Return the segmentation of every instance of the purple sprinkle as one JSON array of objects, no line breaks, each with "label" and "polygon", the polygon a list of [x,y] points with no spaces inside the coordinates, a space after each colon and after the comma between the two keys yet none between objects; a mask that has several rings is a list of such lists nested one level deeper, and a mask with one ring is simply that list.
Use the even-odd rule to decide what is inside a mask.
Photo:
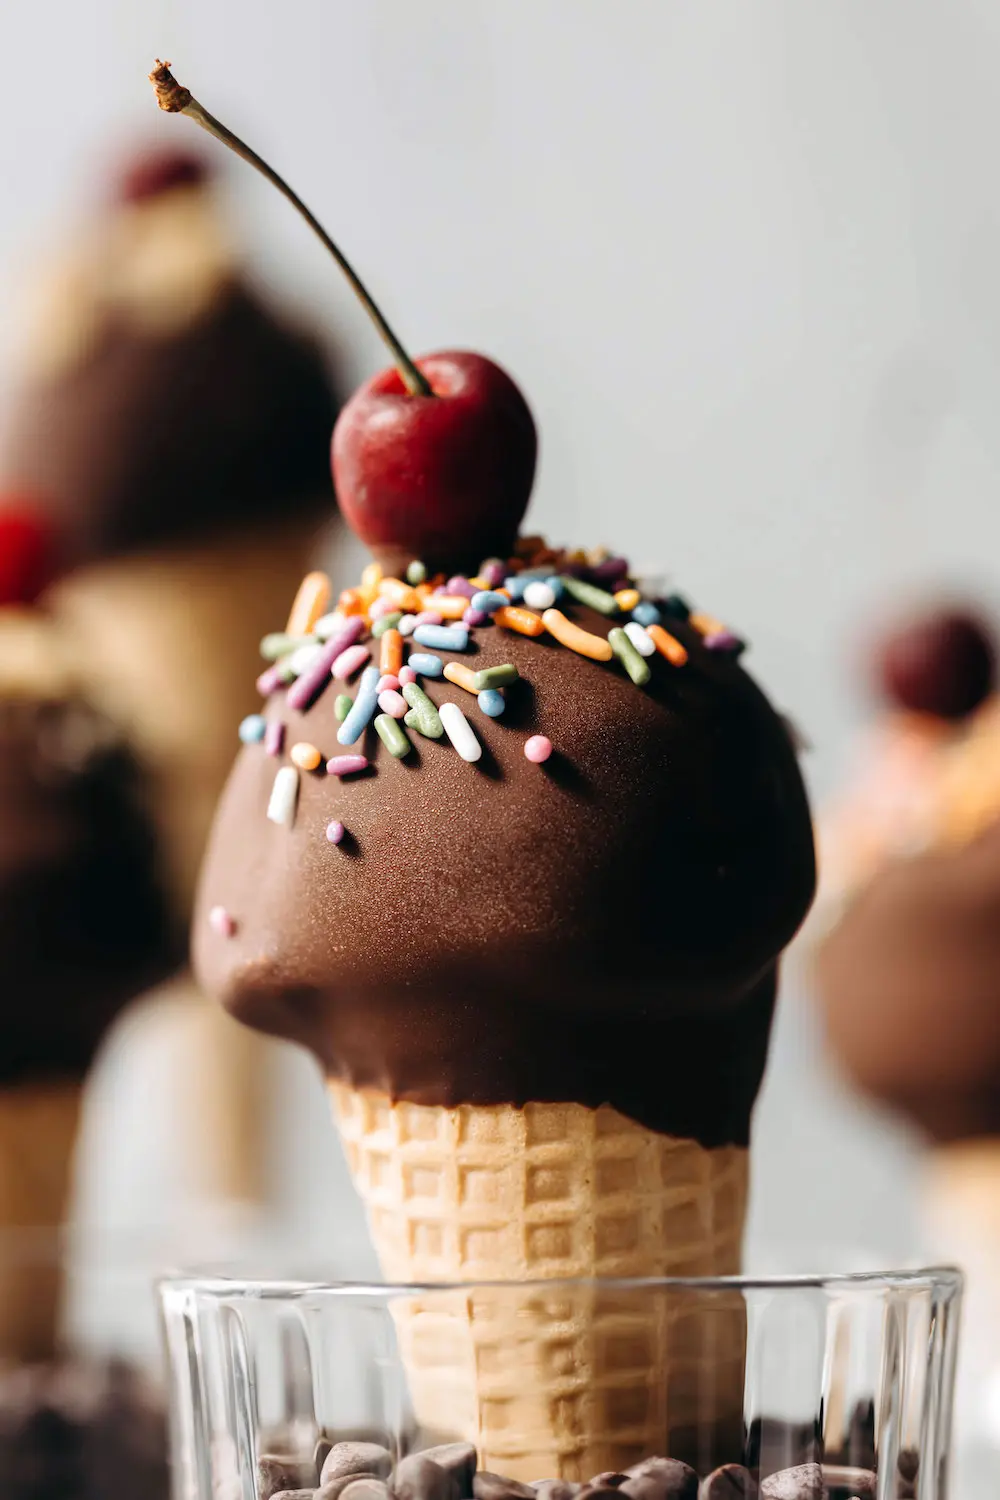
[{"label": "purple sprinkle", "polygon": [[425,610],[415,616],[415,625],[441,625],[444,623],[442,615],[436,611],[430,610]]},{"label": "purple sprinkle", "polygon": [[738,656],[745,648],[745,642],[730,631],[721,631],[705,637],[703,643],[706,649]]},{"label": "purple sprinkle", "polygon": [[612,557],[590,568],[589,575],[597,583],[612,583],[628,574],[628,560],[622,557]]},{"label": "purple sprinkle", "polygon": [[369,763],[365,756],[358,754],[333,757],[327,761],[326,769],[329,774],[341,777],[365,770]]},{"label": "purple sprinkle", "polygon": [[357,641],[366,628],[363,620],[359,615],[349,619],[340,630],[328,639],[312,667],[295,681],[288,691],[287,702],[289,708],[302,711],[309,707],[331,679],[331,669],[338,656]]},{"label": "purple sprinkle", "polygon": [[233,937],[236,931],[236,924],[234,919],[223,906],[219,905],[212,907],[208,916],[209,924],[216,934],[227,939]]},{"label": "purple sprinkle", "polygon": [[460,595],[471,599],[478,591],[464,575],[455,575],[448,582],[446,586],[446,592],[448,596],[456,596]]},{"label": "purple sprinkle", "polygon": [[491,617],[484,611],[477,609],[469,608],[464,613],[461,620],[467,625],[477,627],[485,625],[489,622]]},{"label": "purple sprinkle", "polygon": [[440,584],[433,589],[431,597],[443,597],[448,595],[449,591],[446,585]]},{"label": "purple sprinkle", "polygon": [[264,741],[264,747],[267,754],[273,756],[279,756],[283,749],[285,734],[285,724],[278,719],[268,722],[265,732]]},{"label": "purple sprinkle", "polygon": [[268,697],[283,685],[283,677],[279,663],[268,668],[260,674],[256,681],[257,690],[261,696]]},{"label": "purple sprinkle", "polygon": [[483,564],[479,571],[479,575],[487,584],[492,589],[499,587],[503,582],[506,575],[506,569],[503,563],[498,560],[490,560]]},{"label": "purple sprinkle", "polygon": [[326,836],[329,842],[335,845],[340,843],[344,837],[345,831],[344,825],[335,819],[327,825]]}]

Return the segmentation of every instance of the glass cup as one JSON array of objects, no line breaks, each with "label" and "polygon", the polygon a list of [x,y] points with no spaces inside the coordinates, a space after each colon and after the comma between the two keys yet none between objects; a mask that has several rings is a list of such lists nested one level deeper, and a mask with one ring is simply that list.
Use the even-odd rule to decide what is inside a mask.
[{"label": "glass cup", "polygon": [[[601,1472],[605,1489],[619,1486],[623,1471],[656,1459],[676,1459],[696,1472],[648,1463],[635,1495],[693,1495],[701,1478],[703,1497],[761,1495],[761,1500],[945,1499],[961,1275],[950,1269],[876,1275],[755,1279],[588,1280],[397,1287],[188,1276],[163,1280],[161,1291],[172,1393],[173,1447],[178,1500],[267,1500],[284,1490],[318,1490],[324,1500],[339,1493],[337,1474],[353,1465],[383,1479],[409,1456],[443,1443],[473,1444],[482,1470],[523,1482],[588,1481]],[[488,1480],[473,1484],[469,1449],[437,1456],[455,1468],[452,1496],[487,1500]],[[411,1465],[409,1492],[419,1498],[428,1479]],[[369,1486],[344,1500],[370,1500],[386,1491]],[[574,1491],[549,1491],[545,1500],[567,1500]],[[330,1447],[364,1441],[373,1449]]]}]

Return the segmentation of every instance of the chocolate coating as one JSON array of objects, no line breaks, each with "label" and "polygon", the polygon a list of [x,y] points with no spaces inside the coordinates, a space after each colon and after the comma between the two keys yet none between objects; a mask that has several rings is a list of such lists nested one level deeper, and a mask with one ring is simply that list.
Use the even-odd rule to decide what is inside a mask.
[{"label": "chocolate coating", "polygon": [[964,847],[898,862],[874,877],[822,945],[817,960],[817,979],[829,1040],[842,1065],[861,1089],[905,1114],[936,1140],[945,1141],[1000,1133],[1000,823]]},{"label": "chocolate coating", "polygon": [[80,701],[11,701],[0,703],[0,1011],[0,1084],[31,1077],[83,1076],[109,1024],[122,1006],[143,988],[170,973],[182,956],[157,880],[154,838],[139,797],[138,770],[101,717]]},{"label": "chocolate coating", "polygon": [[877,670],[883,691],[889,700],[909,710],[947,720],[957,720],[967,717],[985,700],[996,684],[996,656],[992,635],[982,620],[964,610],[944,608],[926,614],[896,629],[881,643],[877,655]]},{"label": "chocolate coating", "polygon": [[[412,735],[413,753],[394,762],[369,730],[364,749],[379,769],[343,785],[323,774],[303,775],[294,829],[268,823],[264,815],[278,762],[257,745],[242,750],[221,802],[203,871],[193,951],[200,979],[241,1021],[310,1046],[331,1075],[412,1101],[437,1105],[565,1100],[596,1106],[606,1102],[654,1129],[715,1144],[744,1141],[766,1057],[778,957],[809,907],[815,882],[809,813],[792,745],[780,719],[736,661],[703,648],[693,627],[673,621],[693,660],[679,671],[656,658],[650,687],[640,691],[617,667],[586,660],[545,637],[528,638],[495,628],[476,632],[473,650],[453,658],[478,667],[512,661],[521,673],[502,719],[488,721],[468,694],[444,679],[428,685],[435,702],[458,702],[485,746],[482,761],[470,767],[446,744]],[[308,713],[288,712],[281,693],[268,702],[267,715],[287,721],[286,748],[307,739],[329,756],[338,753],[334,704],[342,685],[332,682]],[[542,767],[525,760],[524,738],[536,730],[549,736],[557,753]],[[218,904],[237,922],[233,938],[218,937],[206,916]],[[604,637],[610,622],[587,608],[572,607],[573,621]],[[342,820],[349,834],[336,848],[324,836],[331,818]]]},{"label": "chocolate coating", "polygon": [[31,496],[61,536],[68,564],[205,537],[224,530],[297,514],[328,515],[333,500],[327,450],[336,403],[318,348],[280,324],[246,287],[234,282],[221,289],[204,316],[162,337],[135,327],[120,313],[103,319],[84,358],[46,377],[36,377],[14,395],[2,467],[7,487]]}]

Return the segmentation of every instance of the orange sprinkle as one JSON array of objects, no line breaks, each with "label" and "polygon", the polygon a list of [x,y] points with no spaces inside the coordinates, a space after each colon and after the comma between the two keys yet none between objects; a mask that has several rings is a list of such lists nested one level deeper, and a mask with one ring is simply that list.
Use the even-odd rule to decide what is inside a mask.
[{"label": "orange sprinkle", "polygon": [[326,573],[314,570],[305,576],[296,594],[285,630],[286,635],[301,637],[309,634],[313,626],[326,610],[330,595],[330,581]]},{"label": "orange sprinkle", "polygon": [[378,563],[372,562],[363,569],[360,585],[358,590],[367,608],[371,605],[377,595],[382,577],[382,569]]},{"label": "orange sprinkle", "polygon": [[470,600],[462,595],[449,596],[445,595],[434,597],[428,601],[427,607],[439,613],[444,620],[461,620],[465,613],[470,608]]},{"label": "orange sprinkle", "polygon": [[695,612],[690,615],[689,623],[702,635],[707,636],[726,633],[726,626],[715,617],[703,612]]},{"label": "orange sprinkle", "polygon": [[420,612],[422,607],[421,598],[414,588],[397,578],[388,577],[381,580],[378,591],[381,596],[387,598],[402,610],[415,613]]},{"label": "orange sprinkle", "polygon": [[353,589],[346,589],[340,595],[338,601],[338,609],[347,617],[366,614],[366,607],[359,590]]},{"label": "orange sprinkle", "polygon": [[543,633],[545,628],[542,617],[530,610],[515,606],[502,606],[495,611],[492,618],[497,625],[527,636],[537,637]]},{"label": "orange sprinkle", "polygon": [[452,661],[445,664],[443,671],[444,677],[456,685],[471,693],[477,693],[474,683],[475,673],[468,667],[456,661]]},{"label": "orange sprinkle", "polygon": [[611,661],[613,654],[612,647],[606,639],[593,635],[574,624],[560,611],[554,608],[549,608],[542,614],[542,624],[562,644],[581,655],[597,661]]},{"label": "orange sprinkle", "polygon": [[482,591],[490,589],[490,583],[479,575],[469,578],[469,584],[476,589]]},{"label": "orange sprinkle", "polygon": [[672,665],[679,667],[684,665],[688,659],[688,653],[685,647],[659,624],[652,624],[646,627],[648,633],[660,654],[666,658]]},{"label": "orange sprinkle", "polygon": [[380,671],[382,675],[388,675],[397,676],[402,665],[402,649],[403,639],[399,631],[394,628],[389,628],[382,634],[380,642]]},{"label": "orange sprinkle", "polygon": [[318,768],[322,759],[320,751],[314,746],[306,742],[298,742],[291,748],[290,755],[291,760],[302,770],[311,771]]},{"label": "orange sprinkle", "polygon": [[633,588],[627,588],[617,591],[614,595],[614,599],[622,612],[631,612],[641,600],[640,592]]},{"label": "orange sprinkle", "polygon": [[426,605],[426,601],[433,595],[433,586],[429,583],[424,583],[416,586],[414,590],[419,601],[421,611]]}]

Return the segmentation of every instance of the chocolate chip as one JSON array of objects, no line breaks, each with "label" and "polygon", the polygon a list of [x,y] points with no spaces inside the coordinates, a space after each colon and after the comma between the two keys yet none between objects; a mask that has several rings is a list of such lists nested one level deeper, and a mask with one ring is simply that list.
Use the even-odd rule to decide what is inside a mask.
[{"label": "chocolate chip", "polygon": [[873,1471],[857,1467],[840,1465],[823,1465],[823,1476],[827,1492],[827,1500],[875,1500],[877,1492],[877,1476]]},{"label": "chocolate chip", "polygon": [[818,1463],[807,1463],[779,1471],[763,1480],[760,1487],[760,1500],[824,1500],[824,1486],[822,1469]]},{"label": "chocolate chip", "polygon": [[370,1474],[359,1474],[351,1473],[338,1476],[323,1483],[317,1493],[318,1500],[338,1500],[348,1486],[360,1479],[378,1479],[378,1475]]},{"label": "chocolate chip", "polygon": [[481,1471],[475,1475],[473,1482],[473,1492],[474,1500],[536,1500],[536,1493],[534,1489],[517,1481],[486,1471]]},{"label": "chocolate chip", "polygon": [[918,1473],[920,1460],[918,1451],[911,1448],[900,1450],[897,1461],[897,1468],[903,1479],[912,1483],[916,1478]]},{"label": "chocolate chip", "polygon": [[311,1460],[301,1461],[289,1456],[275,1455],[263,1455],[258,1459],[257,1472],[257,1486],[258,1500],[272,1500],[283,1492],[315,1487],[316,1475]]},{"label": "chocolate chip", "polygon": [[473,1480],[477,1467],[477,1451],[474,1444],[465,1442],[457,1442],[440,1445],[424,1450],[421,1456],[429,1459],[454,1476],[458,1484],[462,1500],[468,1500],[472,1495]]},{"label": "chocolate chip", "polygon": [[590,1480],[589,1485],[595,1488],[602,1487],[616,1489],[625,1483],[629,1477],[628,1474],[615,1471],[605,1471]]},{"label": "chocolate chip", "polygon": [[273,1497],[273,1500],[314,1500],[317,1492],[312,1486],[306,1489],[284,1490]]},{"label": "chocolate chip", "polygon": [[[389,1500],[390,1492],[388,1485],[384,1480],[368,1475],[352,1478],[338,1493],[342,1500]],[[318,1493],[319,1500],[328,1500],[326,1487],[322,1487]]]},{"label": "chocolate chip", "polygon": [[341,1441],[330,1447],[320,1473],[320,1482],[323,1486],[330,1481],[348,1475],[363,1476],[375,1476],[381,1479],[387,1478],[391,1470],[392,1462],[390,1452],[382,1445],[360,1441]]},{"label": "chocolate chip", "polygon": [[616,1486],[587,1484],[579,1491],[578,1500],[617,1500],[621,1490]]},{"label": "chocolate chip", "polygon": [[697,1500],[699,1483],[697,1474],[690,1466],[679,1460],[653,1457],[642,1461],[628,1470],[628,1478],[618,1491],[619,1496],[626,1495],[632,1500]]},{"label": "chocolate chip", "polygon": [[741,1465],[730,1463],[717,1468],[702,1481],[699,1492],[699,1500],[757,1500],[758,1492],[757,1482],[749,1470]]},{"label": "chocolate chip", "polygon": [[425,1453],[416,1453],[403,1458],[392,1475],[392,1492],[397,1500],[459,1500],[460,1491],[458,1478]]},{"label": "chocolate chip", "polygon": [[578,1500],[582,1492],[582,1485],[569,1481],[555,1479],[551,1480],[540,1481],[533,1485],[537,1500]]}]

